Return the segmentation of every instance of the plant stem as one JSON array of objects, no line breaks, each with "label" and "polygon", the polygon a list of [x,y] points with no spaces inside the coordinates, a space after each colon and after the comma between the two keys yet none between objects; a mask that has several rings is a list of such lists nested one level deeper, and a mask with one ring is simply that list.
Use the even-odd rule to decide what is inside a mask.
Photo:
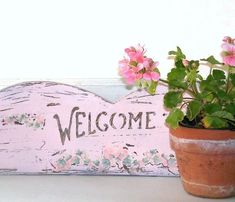
[{"label": "plant stem", "polygon": [[193,100],[200,101],[202,100],[192,97],[183,97],[183,100]]},{"label": "plant stem", "polygon": [[160,81],[166,84],[168,84],[170,83],[166,80],[162,79],[160,79]]},{"label": "plant stem", "polygon": [[227,91],[228,94],[232,91],[235,86],[232,86],[229,90],[228,88],[228,93]]},{"label": "plant stem", "polygon": [[[180,87],[175,86],[178,88],[180,88],[187,91],[191,94],[195,96],[196,96],[196,93],[193,91],[189,89],[185,89]],[[166,80],[162,79],[160,79],[161,83],[162,81],[163,83],[168,85],[170,83]]]},{"label": "plant stem", "polygon": [[183,102],[183,103],[180,108],[181,109],[186,105],[190,103],[188,100],[187,102]]},{"label": "plant stem", "polygon": [[199,93],[198,91],[196,82],[194,82],[192,88],[193,86],[193,90],[197,96]]},{"label": "plant stem", "polygon": [[190,99],[191,100],[196,98],[187,97],[183,97],[183,99]]},{"label": "plant stem", "polygon": [[228,66],[228,70],[227,81],[226,80],[227,84],[226,89],[226,93],[228,93],[229,89],[229,79],[231,70],[231,66]]},{"label": "plant stem", "polygon": [[212,73],[213,68],[211,64],[210,66],[210,76]]}]

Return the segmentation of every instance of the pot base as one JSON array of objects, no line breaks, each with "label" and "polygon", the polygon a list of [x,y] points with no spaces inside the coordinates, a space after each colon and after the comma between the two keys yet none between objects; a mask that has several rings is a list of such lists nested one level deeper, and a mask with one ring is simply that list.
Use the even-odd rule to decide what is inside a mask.
[{"label": "pot base", "polygon": [[193,195],[205,198],[226,198],[230,197],[235,196],[235,186],[229,185],[231,186],[213,186],[202,184],[194,183],[186,180],[181,177],[181,178],[185,191]]}]

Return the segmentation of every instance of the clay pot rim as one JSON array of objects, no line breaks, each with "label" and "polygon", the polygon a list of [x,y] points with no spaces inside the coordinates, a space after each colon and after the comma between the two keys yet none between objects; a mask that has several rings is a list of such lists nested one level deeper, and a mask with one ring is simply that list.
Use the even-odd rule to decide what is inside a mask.
[{"label": "clay pot rim", "polygon": [[179,123],[179,127],[190,128],[195,129],[210,130],[214,130],[229,131],[234,131],[235,133],[235,129],[225,128],[204,128],[196,127],[184,124],[181,122]]},{"label": "clay pot rim", "polygon": [[190,139],[199,140],[222,140],[235,139],[235,132],[234,130],[226,129],[208,129],[202,128],[188,127],[181,124],[180,125],[179,127],[175,129],[171,128],[169,129],[171,134],[172,135],[178,138]]}]

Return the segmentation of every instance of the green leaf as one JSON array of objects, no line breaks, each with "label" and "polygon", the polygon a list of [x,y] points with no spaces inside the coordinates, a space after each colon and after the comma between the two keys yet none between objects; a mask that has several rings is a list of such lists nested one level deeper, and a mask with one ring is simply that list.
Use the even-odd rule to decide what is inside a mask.
[{"label": "green leaf", "polygon": [[216,93],[216,96],[221,100],[225,101],[229,101],[230,99],[230,98],[227,93],[223,90],[218,89]]},{"label": "green leaf", "polygon": [[186,57],[183,53],[181,49],[179,49],[181,48],[177,46],[177,56],[182,59],[185,59]]},{"label": "green leaf", "polygon": [[182,93],[181,91],[169,91],[171,92],[167,92],[164,97],[164,103],[165,107],[169,108],[173,108],[177,106],[178,104],[182,103],[183,100]]},{"label": "green leaf", "polygon": [[223,64],[221,63],[217,60],[214,58],[215,57],[211,55],[211,56],[206,59],[201,59],[201,61],[206,61],[213,65],[218,64]]},{"label": "green leaf", "polygon": [[205,128],[215,128],[213,129],[220,128],[227,128],[228,126],[228,124],[226,120],[216,117],[210,116],[205,116],[202,120],[202,122]]},{"label": "green leaf", "polygon": [[210,115],[212,116],[224,119],[232,121],[235,121],[235,119],[233,115],[233,114],[230,113],[225,111],[216,111],[218,112],[214,112],[214,113]]},{"label": "green leaf", "polygon": [[177,80],[171,80],[173,81],[169,81],[168,86],[170,89],[182,89],[186,90],[188,86],[186,82],[181,81]]},{"label": "green leaf", "polygon": [[215,98],[213,93],[205,91],[203,91],[196,97],[201,100],[202,100],[202,99],[207,102],[210,102]]},{"label": "green leaf", "polygon": [[235,116],[235,103],[230,103],[232,104],[227,104],[225,107],[225,111],[229,112]]},{"label": "green leaf", "polygon": [[207,79],[200,82],[200,90],[203,91],[208,90],[207,86],[209,86],[208,83],[209,85],[208,77]]},{"label": "green leaf", "polygon": [[221,105],[217,103],[209,103],[204,105],[204,109],[207,114],[212,114],[213,113],[221,110]]},{"label": "green leaf", "polygon": [[214,78],[214,79],[219,80],[226,79],[225,72],[221,70],[215,69],[214,69],[212,74]]},{"label": "green leaf", "polygon": [[176,61],[175,64],[176,68],[183,68],[184,69],[185,68],[181,59],[180,59]]},{"label": "green leaf", "polygon": [[174,55],[175,57],[175,61],[178,61],[186,58],[186,57],[183,53],[181,49],[178,47],[177,46],[177,51],[169,51],[168,54],[170,55]]},{"label": "green leaf", "polygon": [[197,74],[197,78],[202,81],[203,79],[203,77],[199,74]]},{"label": "green leaf", "polygon": [[189,65],[190,69],[195,69],[196,71],[199,67],[199,65],[200,65],[198,60],[191,60],[190,62],[189,60]]},{"label": "green leaf", "polygon": [[224,88],[225,87],[224,83],[225,85],[225,81],[223,80],[217,80],[211,75],[209,75],[206,79],[206,80],[201,81],[200,86],[201,91],[207,90],[206,91],[214,92],[216,93],[218,89]]},{"label": "green leaf", "polygon": [[156,90],[156,89],[158,82],[154,81],[151,81],[150,85],[147,89],[148,93],[152,94],[151,95],[155,94]]},{"label": "green leaf", "polygon": [[170,72],[168,73],[167,78],[169,81],[176,80],[180,80],[180,81],[184,80],[185,76],[186,76],[186,72],[185,68],[172,68]]},{"label": "green leaf", "polygon": [[233,87],[229,92],[229,94],[228,94],[233,103],[235,103],[235,87]]},{"label": "green leaf", "polygon": [[185,68],[174,68],[168,73],[167,78],[167,79],[169,83],[169,87],[172,88],[176,88],[187,89],[187,84],[188,83],[184,82],[185,75],[186,77],[186,72]]},{"label": "green leaf", "polygon": [[171,111],[166,119],[166,123],[172,128],[174,129],[178,127],[180,121],[181,122],[184,118],[184,114],[180,109],[176,108]]},{"label": "green leaf", "polygon": [[190,70],[187,74],[187,79],[190,83],[194,83],[196,81],[197,77],[197,70],[195,69]]},{"label": "green leaf", "polygon": [[191,121],[195,119],[196,117],[200,112],[202,107],[201,102],[197,101],[198,100],[194,100],[192,101],[188,104],[187,111],[186,115],[189,120]]},{"label": "green leaf", "polygon": [[230,113],[226,111],[219,111],[212,113],[212,114],[205,117],[204,117],[202,121],[204,125],[204,127],[209,128],[227,128],[229,126],[228,122],[235,122],[235,118],[234,118],[233,114]]},{"label": "green leaf", "polygon": [[235,73],[231,73],[230,76],[231,82],[234,87],[235,85]]},{"label": "green leaf", "polygon": [[170,51],[169,50],[168,55],[176,55],[178,53],[175,51]]}]

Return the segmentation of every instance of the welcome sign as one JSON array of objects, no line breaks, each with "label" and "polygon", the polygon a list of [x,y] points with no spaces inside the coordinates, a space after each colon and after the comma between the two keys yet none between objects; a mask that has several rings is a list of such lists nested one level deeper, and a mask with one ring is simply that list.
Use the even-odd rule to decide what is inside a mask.
[{"label": "welcome sign", "polygon": [[116,102],[110,102],[94,93],[82,88],[54,82],[25,82],[0,90],[0,174],[80,174],[103,175],[138,175],[167,176],[178,175],[177,167],[174,152],[169,148],[168,135],[168,129],[164,123],[167,113],[163,107],[164,86],[160,88],[158,94],[152,96],[144,91],[135,91],[123,97]]}]

